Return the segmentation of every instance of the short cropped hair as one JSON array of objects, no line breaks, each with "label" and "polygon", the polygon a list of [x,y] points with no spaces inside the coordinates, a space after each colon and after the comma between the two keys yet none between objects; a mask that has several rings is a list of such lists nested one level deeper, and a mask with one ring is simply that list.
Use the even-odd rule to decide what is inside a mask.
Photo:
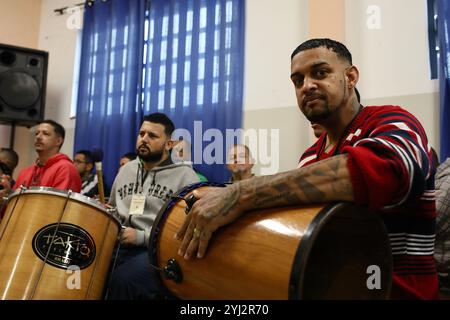
[{"label": "short cropped hair", "polygon": [[302,51],[303,51],[320,47],[325,47],[332,51],[336,53],[338,57],[342,58],[347,61],[352,65],[352,56],[350,52],[345,45],[337,41],[331,39],[325,38],[318,38],[312,39],[306,41],[301,44],[292,52],[291,57],[291,61],[295,55]]},{"label": "short cropped hair", "polygon": [[19,159],[18,155],[13,149],[9,148],[2,148],[0,149],[0,153],[1,153],[5,155],[7,159],[7,163],[4,163],[10,168],[11,172],[14,171],[14,170],[18,164]]},{"label": "short cropped hair", "polygon": [[48,119],[44,120],[39,124],[49,124],[53,127],[55,132],[58,136],[62,137],[63,141],[65,138],[65,130],[63,126],[56,122],[52,120]]},{"label": "short cropped hair", "polygon": [[76,154],[80,154],[84,155],[85,159],[85,162],[88,163],[94,163],[93,159],[92,154],[89,150],[80,150],[75,153]]},{"label": "short cropped hair", "polygon": [[175,127],[173,123],[170,118],[166,115],[162,113],[153,113],[148,115],[144,116],[143,120],[141,124],[146,121],[163,125],[165,129],[165,132],[166,136],[171,137],[172,134],[175,129]]}]

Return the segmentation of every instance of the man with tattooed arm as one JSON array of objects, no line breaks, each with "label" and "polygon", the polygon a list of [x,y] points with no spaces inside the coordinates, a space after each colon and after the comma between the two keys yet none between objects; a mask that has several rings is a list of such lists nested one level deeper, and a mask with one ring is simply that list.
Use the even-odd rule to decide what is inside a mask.
[{"label": "man with tattooed arm", "polygon": [[354,202],[380,212],[390,237],[394,265],[391,299],[434,299],[438,297],[438,284],[433,254],[435,231],[434,168],[431,160],[431,150],[423,127],[414,116],[399,106],[388,105],[363,107],[358,101],[355,90],[359,77],[359,70],[352,63],[351,54],[343,44],[329,39],[312,39],[303,43],[295,49],[291,56],[291,80],[294,85],[298,106],[307,119],[322,126],[326,132],[302,155],[297,169],[273,175],[250,178],[223,188],[212,188],[193,193],[198,198],[175,236],[182,241],[178,254],[187,259],[204,257],[212,232],[236,219],[247,211],[266,208],[340,201]]}]

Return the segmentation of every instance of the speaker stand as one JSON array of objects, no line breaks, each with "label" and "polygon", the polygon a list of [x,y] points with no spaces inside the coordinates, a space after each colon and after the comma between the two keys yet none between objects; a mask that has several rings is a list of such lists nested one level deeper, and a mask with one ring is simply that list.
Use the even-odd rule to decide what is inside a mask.
[{"label": "speaker stand", "polygon": [[11,123],[10,138],[10,148],[13,149],[14,149],[15,130],[16,125],[14,121]]}]

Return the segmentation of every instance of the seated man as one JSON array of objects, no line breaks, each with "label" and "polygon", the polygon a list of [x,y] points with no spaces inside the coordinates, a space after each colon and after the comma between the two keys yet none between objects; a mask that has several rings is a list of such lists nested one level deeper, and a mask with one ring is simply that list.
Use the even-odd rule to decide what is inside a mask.
[{"label": "seated man", "polygon": [[94,164],[91,152],[87,150],[80,150],[76,152],[74,159],[74,163],[82,180],[82,185],[81,194],[93,198],[99,196],[98,185],[98,180],[97,175],[93,172]]},{"label": "seated man", "polygon": [[19,174],[17,180],[13,186],[11,186],[11,180],[3,182],[4,189],[0,193],[0,198],[8,195],[13,190],[17,189],[22,185],[26,187],[37,186],[49,187],[62,190],[71,190],[75,192],[80,192],[81,188],[81,179],[71,159],[66,155],[59,152],[64,142],[65,134],[64,128],[59,124],[52,120],[43,120],[37,127],[35,133],[34,146],[38,156],[34,164],[22,170]]},{"label": "seated man", "polygon": [[435,185],[436,189],[436,208],[437,212],[436,235],[435,257],[436,261],[439,280],[440,289],[443,294],[450,295],[450,158],[447,158],[445,162],[441,163],[437,168],[435,176],[436,181]]},{"label": "seated man", "polygon": [[160,293],[160,289],[155,278],[154,272],[149,263],[147,247],[152,226],[158,213],[167,200],[178,190],[190,184],[199,182],[197,175],[189,164],[181,163],[173,164],[169,155],[173,145],[171,138],[174,128],[172,121],[163,113],[154,113],[144,117],[137,137],[136,146],[137,159],[131,161],[120,170],[113,184],[109,204],[116,207],[120,218],[125,228],[121,234],[120,242],[121,246],[119,252],[115,270],[113,270],[111,284],[107,293],[107,299],[156,299]]},{"label": "seated man", "polygon": [[34,142],[35,149],[38,156],[34,164],[20,171],[16,182],[13,184],[10,176],[6,175],[1,176],[0,185],[4,188],[0,190],[0,205],[3,204],[3,198],[8,197],[11,192],[21,186],[28,187],[36,186],[49,187],[62,190],[71,190],[75,192],[80,192],[81,188],[81,179],[71,159],[66,155],[59,152],[64,141],[65,131],[61,125],[52,120],[45,120],[36,127]]},{"label": "seated man", "polygon": [[234,182],[250,178],[254,176],[252,169],[254,165],[254,160],[251,155],[250,149],[246,145],[240,144],[235,144],[230,148],[228,152],[227,167],[231,174],[230,182]]},{"label": "seated man", "polygon": [[399,106],[388,105],[376,106],[361,106],[354,91],[359,78],[359,70],[352,62],[352,56],[343,44],[330,39],[311,39],[298,46],[291,55],[291,80],[294,86],[298,107],[309,121],[320,124],[325,130],[318,140],[301,156],[299,168],[269,176],[249,178],[224,187],[193,191],[197,199],[176,235],[181,241],[178,254],[186,259],[204,257],[213,233],[220,227],[231,223],[247,211],[276,207],[346,201],[366,206],[378,213],[384,223],[390,239],[393,265],[391,299],[437,299],[439,294],[434,252],[436,212],[434,182],[435,167],[431,158],[432,151],[429,145],[425,131],[417,118]]}]

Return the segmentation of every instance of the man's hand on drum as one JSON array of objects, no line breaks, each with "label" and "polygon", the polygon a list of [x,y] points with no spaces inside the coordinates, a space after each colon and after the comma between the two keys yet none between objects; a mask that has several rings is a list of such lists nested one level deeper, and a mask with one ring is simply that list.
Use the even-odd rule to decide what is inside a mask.
[{"label": "man's hand on drum", "polygon": [[100,202],[99,198],[98,197],[97,195],[94,199],[99,202],[100,205],[102,206],[106,209],[112,209],[115,207],[113,206],[108,203],[104,203]]},{"label": "man's hand on drum", "polygon": [[198,200],[196,201],[187,215],[183,224],[175,235],[175,238],[182,241],[178,254],[187,259],[194,257],[201,258],[204,256],[213,232],[214,232],[220,227],[233,221],[242,214],[245,210],[244,204],[240,200],[240,185],[238,183],[222,188],[207,188],[200,190],[195,190],[193,193]]},{"label": "man's hand on drum", "polygon": [[134,246],[137,244],[136,229],[128,227],[127,227],[122,231],[121,235],[121,239],[120,237],[121,244]]}]

